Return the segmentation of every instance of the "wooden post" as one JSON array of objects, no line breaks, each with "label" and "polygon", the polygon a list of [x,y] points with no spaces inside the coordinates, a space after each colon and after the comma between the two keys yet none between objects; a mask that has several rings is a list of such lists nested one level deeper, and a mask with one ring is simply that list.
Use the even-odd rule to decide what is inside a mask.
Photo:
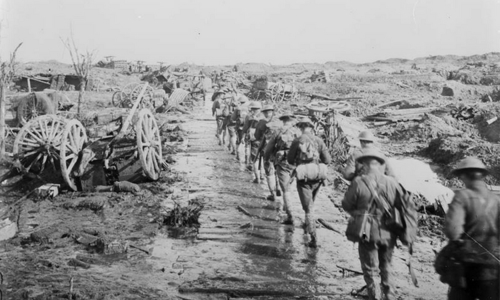
[{"label": "wooden post", "polygon": [[6,139],[5,130],[5,119],[6,115],[5,110],[5,87],[4,82],[0,80],[0,159],[3,159],[5,154],[5,137]]},{"label": "wooden post", "polygon": [[27,77],[28,91],[30,94],[31,92],[31,81],[29,77]]},{"label": "wooden post", "polygon": [[148,87],[148,83],[146,82],[143,87],[128,115],[122,126],[122,127],[120,131],[113,140],[118,140],[124,137],[132,121],[132,119],[142,99],[147,87]]}]

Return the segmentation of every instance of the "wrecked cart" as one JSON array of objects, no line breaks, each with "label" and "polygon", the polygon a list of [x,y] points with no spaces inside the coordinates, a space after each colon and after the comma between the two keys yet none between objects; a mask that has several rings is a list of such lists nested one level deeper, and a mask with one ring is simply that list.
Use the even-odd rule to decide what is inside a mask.
[{"label": "wrecked cart", "polygon": [[24,125],[15,139],[13,152],[17,167],[26,172],[37,174],[43,179],[54,181],[60,179],[54,177],[62,177],[62,183],[74,191],[81,190],[88,191],[97,185],[109,185],[117,181],[139,181],[143,179],[158,180],[162,166],[162,158],[161,139],[158,125],[152,112],[147,107],[138,111],[139,105],[148,85],[146,83],[131,109],[113,109],[112,113],[97,113],[93,119],[95,125],[90,128],[84,127],[81,121],[76,119],[69,119],[56,115],[47,115],[36,117]]}]

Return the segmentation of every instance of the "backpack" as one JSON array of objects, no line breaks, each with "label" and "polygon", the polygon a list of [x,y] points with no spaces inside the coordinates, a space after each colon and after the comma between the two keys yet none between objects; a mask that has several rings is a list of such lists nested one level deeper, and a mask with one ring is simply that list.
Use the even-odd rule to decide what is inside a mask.
[{"label": "backpack", "polygon": [[254,142],[252,141],[256,141],[255,134],[256,128],[259,121],[260,120],[253,119],[252,121],[251,119],[250,128],[248,129],[248,133],[249,141]]},{"label": "backpack", "polygon": [[216,116],[219,117],[226,117],[230,115],[230,108],[227,102],[222,100],[220,101],[219,102],[219,108],[216,109]]},{"label": "backpack", "polygon": [[417,236],[418,226],[418,214],[414,200],[414,194],[407,190],[399,183],[399,187],[395,204],[398,203],[401,205],[400,212],[402,219],[404,227],[398,234],[398,237],[403,244],[407,246],[412,244],[416,240]]},{"label": "backpack", "polygon": [[307,138],[307,139],[300,142],[298,146],[299,151],[298,158],[298,159],[304,163],[313,162],[318,162],[320,157],[318,147],[316,142],[309,138]]}]

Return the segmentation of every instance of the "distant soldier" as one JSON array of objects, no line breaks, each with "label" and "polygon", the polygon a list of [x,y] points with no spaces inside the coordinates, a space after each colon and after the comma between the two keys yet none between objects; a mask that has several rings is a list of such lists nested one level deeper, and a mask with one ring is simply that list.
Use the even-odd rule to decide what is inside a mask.
[{"label": "distant soldier", "polygon": [[217,125],[217,129],[216,136],[219,141],[219,145],[225,144],[226,124],[226,118],[229,114],[229,109],[227,106],[225,98],[225,92],[221,91],[213,93],[212,99],[213,103],[212,108],[212,116],[215,116]]},{"label": "distant soldier", "polygon": [[[235,109],[232,116],[235,122],[236,136],[236,158],[239,162],[240,158],[239,153],[240,145],[243,144],[245,148],[245,144],[243,130],[244,124],[247,114],[248,116],[249,110],[250,102],[247,97],[243,95],[239,95],[237,99],[237,104],[239,101],[239,105]],[[249,163],[245,159],[245,164]]]},{"label": "distant soldier", "polygon": [[259,164],[263,161],[264,169],[270,193],[267,199],[273,201],[276,199],[276,179],[274,166],[272,162],[268,159],[264,159],[264,150],[271,137],[273,134],[273,130],[266,125],[273,121],[274,115],[274,107],[271,105],[264,105],[261,111],[264,116],[264,118],[259,121],[256,127],[255,136],[256,140],[260,141],[258,157],[257,159],[262,161]]},{"label": "distant soldier", "polygon": [[[349,158],[346,164],[346,168],[340,169],[340,171],[345,179],[351,181],[357,176],[364,174],[363,164],[356,162],[358,157],[361,155],[363,150],[372,148],[376,148],[374,143],[375,139],[374,135],[368,131],[364,131],[360,133],[359,138],[361,149],[355,149]],[[390,176],[395,177],[394,171],[385,157],[384,158],[385,163],[382,166],[384,174]]]},{"label": "distant soldier", "polygon": [[284,212],[286,212],[286,219],[281,223],[292,225],[294,224],[291,208],[291,179],[295,166],[288,163],[287,159],[288,153],[294,140],[301,136],[301,132],[294,125],[295,116],[290,112],[284,112],[279,119],[283,122],[283,127],[281,128],[272,136],[267,145],[264,152],[264,161],[273,161],[279,184],[283,193],[283,201],[278,201],[278,211],[280,215]]},{"label": "distant soldier", "polygon": [[[391,281],[391,268],[393,251],[396,244],[397,236],[388,229],[382,219],[385,211],[378,203],[381,201],[386,202],[388,206],[394,207],[399,190],[399,183],[392,177],[387,176],[382,173],[382,167],[385,162],[385,158],[375,147],[364,150],[355,162],[362,164],[365,171],[363,175],[356,176],[349,187],[342,202],[342,207],[351,217],[354,222],[349,222],[346,234],[350,241],[359,242],[358,251],[365,282],[366,282],[369,300],[379,299],[377,285],[374,279],[379,273],[381,278],[382,299],[394,299],[394,293]],[[363,239],[357,235],[359,231],[363,232]],[[353,235],[348,233],[357,232]]]},{"label": "distant soldier", "polygon": [[[314,135],[313,131],[314,125],[310,119],[306,117],[296,123],[302,133],[300,137],[294,140],[288,153],[287,159],[288,163],[296,166],[295,175],[297,179],[297,189],[302,206],[305,212],[305,223],[306,231],[310,236],[311,239],[309,243],[309,247],[317,247],[317,242],[316,229],[314,215],[314,202],[318,192],[326,177],[326,166],[332,161],[328,150],[322,139]],[[325,175],[323,179],[321,175]]]},{"label": "distant soldier", "polygon": [[265,116],[260,112],[262,103],[255,101],[249,105],[250,111],[246,117],[243,129],[243,133],[246,143],[245,152],[247,164],[247,168],[253,171],[255,177],[254,179],[254,183],[260,183],[261,177],[260,171],[258,168],[259,163],[257,159],[258,152],[260,143],[255,137],[255,133],[256,127],[259,121]]},{"label": "distant soldier", "polygon": [[[244,95],[233,92],[232,94],[232,98],[230,102],[230,115],[228,119],[227,127],[229,135],[229,150],[233,149],[232,150],[231,154],[236,155],[236,159],[239,160],[239,152],[240,138],[243,125],[244,118],[248,111],[248,98]],[[243,115],[243,120],[241,119],[241,115]]]},{"label": "distant soldier", "polygon": [[483,178],[489,173],[484,164],[478,159],[474,157],[468,157],[459,162],[452,174],[458,177],[465,185],[464,189],[456,191],[445,218],[444,232],[451,242],[458,242],[461,246],[459,251],[464,269],[465,287],[450,287],[448,299],[453,300],[457,299],[471,300],[476,299],[485,300],[500,299],[499,283],[500,261],[499,241],[500,221],[500,198],[489,190]]}]

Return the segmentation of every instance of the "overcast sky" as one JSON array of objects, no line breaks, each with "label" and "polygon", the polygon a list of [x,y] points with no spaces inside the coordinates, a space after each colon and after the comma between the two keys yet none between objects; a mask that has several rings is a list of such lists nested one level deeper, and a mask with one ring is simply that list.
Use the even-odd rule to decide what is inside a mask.
[{"label": "overcast sky", "polygon": [[150,63],[161,61],[171,64],[186,62],[209,65],[245,62],[257,62],[277,64],[336,61],[367,62],[390,58],[412,58],[445,54],[469,55],[500,51],[500,0],[274,0],[33,0],[0,0],[1,31],[0,52],[3,59],[19,42],[24,43],[17,55],[20,61],[56,60],[69,63],[69,56],[60,39],[70,37],[70,26],[80,50],[97,50],[99,59],[108,55],[114,55],[117,59],[144,60]]}]

